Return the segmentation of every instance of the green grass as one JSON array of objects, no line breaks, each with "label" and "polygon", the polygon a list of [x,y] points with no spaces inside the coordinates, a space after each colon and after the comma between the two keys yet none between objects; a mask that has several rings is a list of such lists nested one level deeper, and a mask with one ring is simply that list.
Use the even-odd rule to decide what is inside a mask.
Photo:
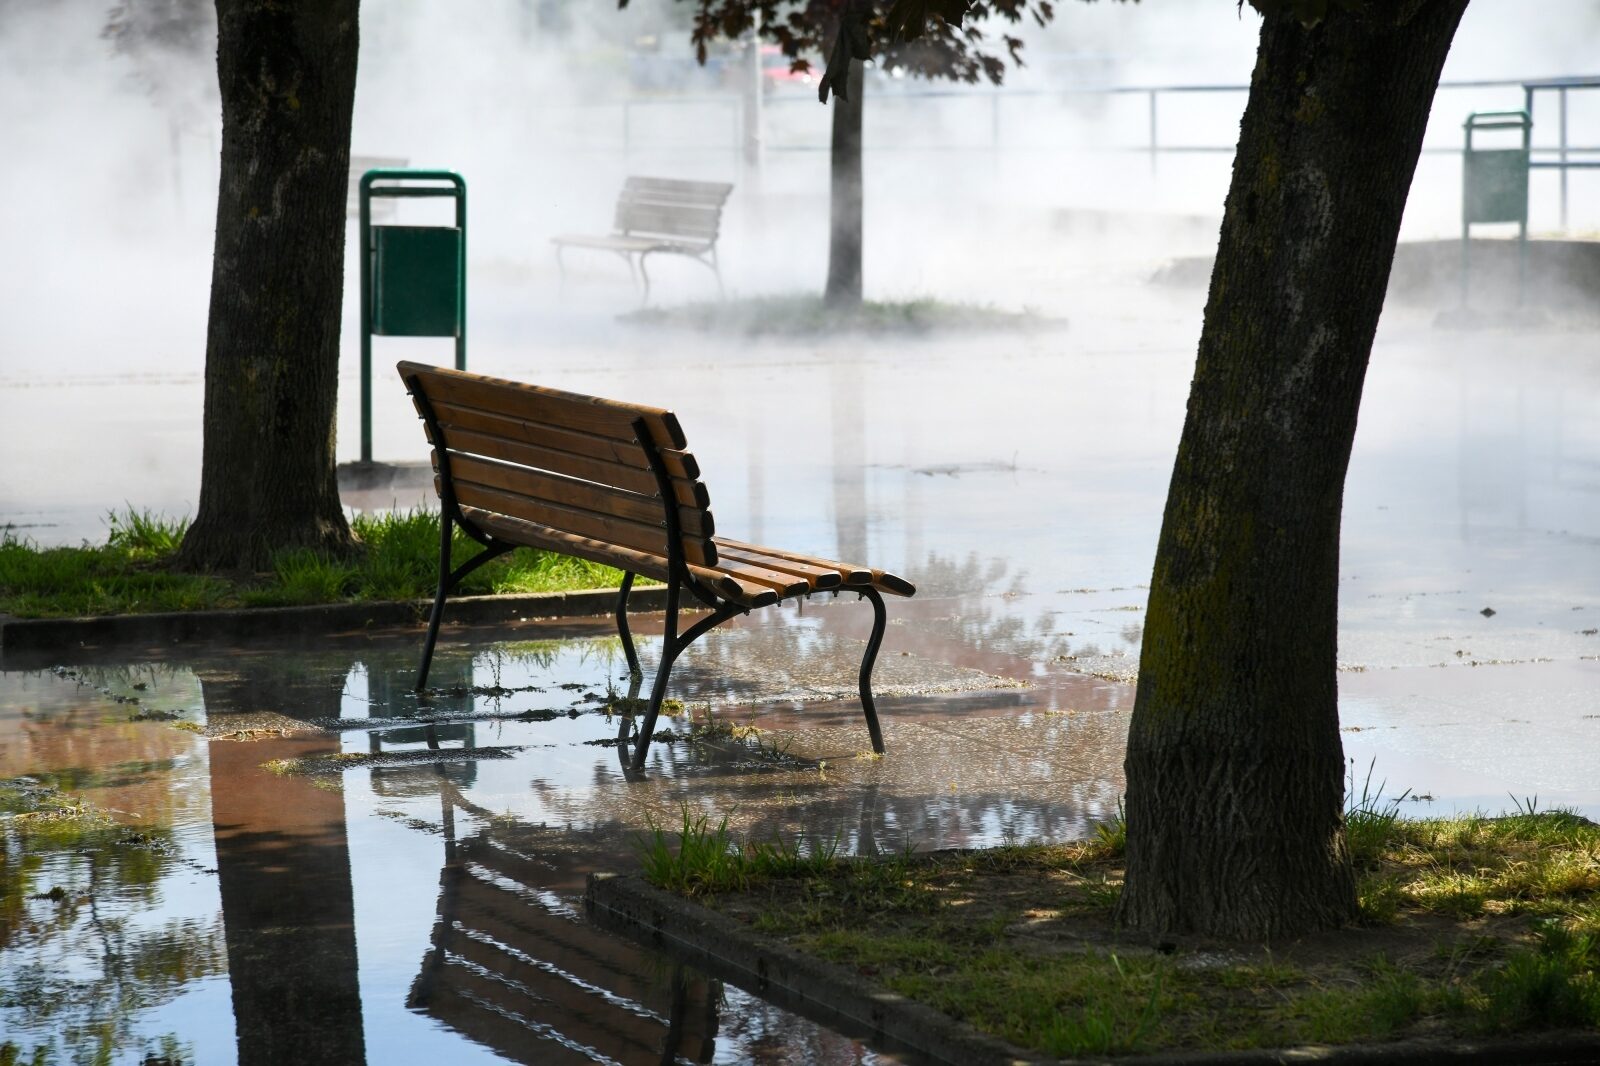
[{"label": "green grass", "polygon": [[1600,827],[1566,811],[1537,811],[1533,800],[1507,815],[1408,820],[1368,777],[1349,806],[1364,928],[1277,953],[1263,945],[1181,944],[1175,952],[1158,951],[1117,929],[1114,917],[1126,833],[1120,817],[1094,828],[1088,840],[1068,846],[1015,845],[979,851],[847,860],[828,848],[738,841],[725,818],[716,826],[685,808],[676,834],[656,828],[640,848],[646,878],[665,888],[695,897],[767,934],[1024,1047],[1056,1057],[1166,1050],[1219,1050],[1431,1038],[1510,1037],[1524,1032],[1600,1028]]},{"label": "green grass", "polygon": [[[270,572],[242,580],[216,575],[178,572],[171,564],[189,523],[131,509],[109,515],[110,530],[104,545],[42,549],[6,530],[0,530],[0,613],[23,617],[55,617],[431,598],[437,582],[439,530],[437,513],[421,512],[357,516],[351,523],[361,547],[350,559],[335,559],[305,550],[284,551],[275,558]],[[618,586],[620,571],[554,553],[523,549],[496,559],[466,577],[455,594],[532,593]],[[452,544],[453,560],[459,564],[481,549],[457,528]]]},{"label": "green grass", "polygon": [[887,333],[918,334],[938,331],[1033,330],[1060,328],[1065,322],[1026,311],[1013,313],[985,305],[954,303],[927,298],[892,301],[864,301],[852,309],[828,308],[818,294],[802,293],[639,309],[621,316],[622,322],[751,336],[808,336],[837,333]]},{"label": "green grass", "polygon": [[[735,841],[728,829],[728,820],[725,815],[714,828],[709,827],[709,816],[692,812],[686,802],[681,808],[681,826],[674,834],[663,828],[652,816],[647,816],[649,835],[636,841],[645,875],[653,884],[690,897],[741,890],[755,882],[774,877],[815,875],[833,866],[837,855],[837,841],[821,842],[806,848],[799,841]],[[676,847],[669,839],[676,834]]]}]

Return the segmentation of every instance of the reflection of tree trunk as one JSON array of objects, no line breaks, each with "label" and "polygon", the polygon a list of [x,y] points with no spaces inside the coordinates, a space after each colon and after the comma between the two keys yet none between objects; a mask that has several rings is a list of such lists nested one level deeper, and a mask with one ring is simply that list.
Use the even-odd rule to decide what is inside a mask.
[{"label": "reflection of tree trunk", "polygon": [[831,401],[833,505],[837,542],[837,559],[859,565],[867,558],[867,508],[864,471],[865,455],[864,407],[861,382],[862,370],[856,361],[835,362],[831,369],[833,392]]},{"label": "reflection of tree trunk", "polygon": [[831,183],[829,267],[824,299],[829,307],[851,308],[861,304],[863,292],[863,198],[862,152],[864,64],[852,58],[848,75],[849,98],[834,96],[830,164]]},{"label": "reflection of tree trunk", "polygon": [[[315,787],[313,778],[273,775],[260,768],[264,762],[337,753],[339,738],[319,735],[252,742],[214,741],[210,746],[210,782],[216,850],[240,1064],[362,1063],[365,1056],[355,937],[353,895],[342,792]],[[283,679],[249,676],[201,681],[208,713],[215,720],[225,712],[291,712],[299,718],[338,716],[340,689],[326,677]]]},{"label": "reflection of tree trunk", "polygon": [[1154,567],[1136,699],[1127,748],[1127,872],[1120,920],[1147,932],[1272,939],[1340,925],[1356,916],[1356,896],[1341,820],[1343,766],[1336,702],[1337,587],[1342,493],[1366,370],[1403,212],[1441,67],[1467,0],[1426,0],[1404,5],[1337,5],[1311,30],[1289,13],[1266,16],[1235,161],[1184,429],[1177,455]]}]

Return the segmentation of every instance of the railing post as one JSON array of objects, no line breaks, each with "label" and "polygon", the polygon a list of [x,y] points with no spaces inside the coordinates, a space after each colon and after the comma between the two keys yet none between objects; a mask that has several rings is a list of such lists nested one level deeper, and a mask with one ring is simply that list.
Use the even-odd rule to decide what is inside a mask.
[{"label": "railing post", "polygon": [[1559,192],[1560,227],[1564,234],[1568,228],[1568,88],[1562,85],[1559,89],[1558,103],[1559,107],[1559,159],[1560,163]]},{"label": "railing post", "polygon": [[1148,118],[1149,154],[1151,174],[1156,175],[1159,145],[1158,138],[1158,123],[1157,90],[1153,88],[1148,91]]},{"label": "railing post", "polygon": [[631,101],[624,100],[622,104],[622,152],[625,172],[629,169],[631,130]]},{"label": "railing post", "polygon": [[990,117],[991,147],[991,157],[994,174],[998,178],[999,172],[1000,150],[1000,97],[998,91],[991,91],[991,113]]}]

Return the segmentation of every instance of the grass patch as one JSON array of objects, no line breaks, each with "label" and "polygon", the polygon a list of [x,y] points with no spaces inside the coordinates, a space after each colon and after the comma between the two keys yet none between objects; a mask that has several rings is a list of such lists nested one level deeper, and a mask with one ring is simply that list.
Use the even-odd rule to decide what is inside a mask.
[{"label": "grass patch", "polygon": [[920,334],[942,331],[1032,331],[1063,328],[1064,320],[1048,318],[1030,311],[1011,312],[984,305],[946,302],[929,298],[897,301],[863,301],[859,306],[843,309],[826,307],[821,296],[807,293],[755,297],[723,301],[691,303],[672,307],[646,307],[620,316],[623,322],[751,337],[770,336],[811,336],[837,333]]},{"label": "grass patch", "polygon": [[675,834],[655,827],[641,846],[645,877],[664,888],[689,895],[759,930],[1037,1053],[1054,1056],[1486,1037],[1600,1025],[1600,827],[1566,811],[1537,812],[1532,801],[1511,814],[1408,821],[1369,784],[1354,790],[1352,839],[1364,916],[1359,927],[1289,945],[1256,946],[1192,941],[1157,948],[1123,933],[1113,921],[1125,836],[1120,814],[1080,843],[873,859],[842,859],[836,848],[739,841],[724,819],[716,826],[686,809]]},{"label": "grass patch", "polygon": [[[817,875],[833,866],[837,855],[837,841],[821,842],[807,847],[798,842],[734,841],[725,815],[714,828],[709,827],[709,815],[693,813],[686,803],[680,808],[681,824],[675,835],[661,826],[653,816],[647,816],[649,835],[635,841],[647,879],[661,887],[692,897],[722,892],[743,890],[755,882],[771,878]],[[676,847],[669,838],[676,835]]]},{"label": "grass patch", "polygon": [[[110,515],[110,530],[104,545],[42,549],[6,530],[0,530],[0,613],[23,617],[55,617],[431,598],[437,586],[439,515],[423,511],[355,517],[351,525],[362,547],[349,559],[335,559],[305,550],[284,551],[274,558],[271,571],[245,578],[178,572],[171,565],[189,523],[131,509]],[[494,560],[466,577],[456,594],[532,593],[618,587],[622,574],[615,569],[548,552],[525,548]],[[453,559],[458,565],[481,549],[457,528],[453,541]]]}]

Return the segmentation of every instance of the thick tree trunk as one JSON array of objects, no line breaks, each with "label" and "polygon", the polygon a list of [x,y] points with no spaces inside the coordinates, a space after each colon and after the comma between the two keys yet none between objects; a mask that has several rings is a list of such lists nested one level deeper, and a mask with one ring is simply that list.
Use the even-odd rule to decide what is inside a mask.
[{"label": "thick tree trunk", "polygon": [[1127,876],[1119,910],[1123,923],[1152,934],[1191,933],[1237,938],[1274,938],[1339,926],[1355,914],[1354,886],[1342,828],[1343,757],[1338,731],[1335,666],[1339,531],[1343,487],[1366,369],[1403,212],[1441,67],[1467,0],[1370,5],[1390,14],[1355,15],[1337,9],[1310,30],[1289,16],[1266,16],[1225,211],[1189,404],[1157,551],[1127,756]]},{"label": "thick tree trunk", "polygon": [[180,564],[199,569],[262,569],[276,549],[301,546],[338,552],[352,545],[336,487],[334,437],[350,135],[358,50],[358,0],[217,0],[219,81],[223,114],[222,156],[207,346],[202,478],[198,514],[182,546]]},{"label": "thick tree trunk", "polygon": [[861,60],[851,60],[848,80],[849,98],[835,97],[833,110],[830,161],[831,180],[829,265],[824,301],[828,307],[853,308],[862,302],[863,219],[862,145],[864,66]]}]

